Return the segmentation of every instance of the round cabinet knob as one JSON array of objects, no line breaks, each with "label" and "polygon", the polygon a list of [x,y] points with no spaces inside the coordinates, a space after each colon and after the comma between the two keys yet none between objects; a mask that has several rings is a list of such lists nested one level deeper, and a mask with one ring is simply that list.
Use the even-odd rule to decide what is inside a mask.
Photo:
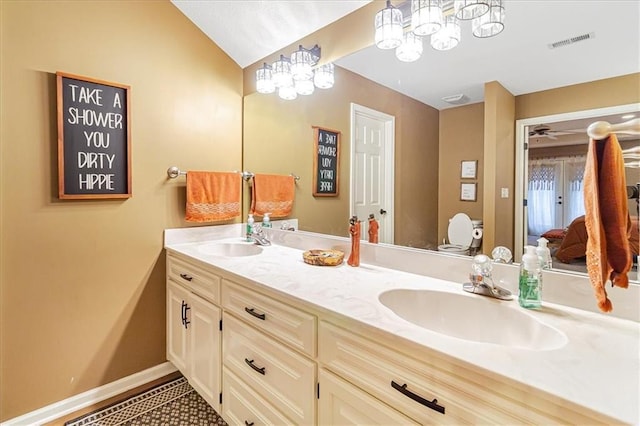
[{"label": "round cabinet knob", "polygon": [[381,208],[379,212],[383,215],[387,213],[387,211]]}]

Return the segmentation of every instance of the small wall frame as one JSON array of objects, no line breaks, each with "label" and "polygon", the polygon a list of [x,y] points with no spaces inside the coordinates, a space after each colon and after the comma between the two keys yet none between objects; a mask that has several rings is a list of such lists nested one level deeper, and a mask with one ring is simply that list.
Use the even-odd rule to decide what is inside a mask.
[{"label": "small wall frame", "polygon": [[475,183],[461,183],[460,196],[460,200],[463,201],[476,201],[476,194],[477,184]]},{"label": "small wall frame", "polygon": [[475,179],[477,176],[477,160],[465,160],[461,162],[461,178],[470,179]]}]

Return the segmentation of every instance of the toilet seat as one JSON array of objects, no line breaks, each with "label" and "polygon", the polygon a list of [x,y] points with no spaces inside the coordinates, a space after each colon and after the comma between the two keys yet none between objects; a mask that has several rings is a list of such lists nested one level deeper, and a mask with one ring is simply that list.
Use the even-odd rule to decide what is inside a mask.
[{"label": "toilet seat", "polygon": [[438,246],[438,250],[440,251],[459,254],[468,254],[473,238],[474,225],[468,215],[461,213],[457,213],[450,221],[448,227],[448,234],[449,244],[443,244]]},{"label": "toilet seat", "polygon": [[473,224],[469,216],[463,213],[458,213],[450,220],[448,228],[448,236],[450,245],[455,245],[467,248],[470,247],[473,237]]}]

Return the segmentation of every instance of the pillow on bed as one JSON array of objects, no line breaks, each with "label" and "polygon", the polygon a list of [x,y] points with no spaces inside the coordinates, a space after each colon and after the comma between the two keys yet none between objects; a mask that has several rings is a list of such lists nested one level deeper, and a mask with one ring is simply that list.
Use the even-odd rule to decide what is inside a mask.
[{"label": "pillow on bed", "polygon": [[548,240],[557,239],[562,239],[565,237],[566,233],[566,229],[551,229],[540,235]]}]

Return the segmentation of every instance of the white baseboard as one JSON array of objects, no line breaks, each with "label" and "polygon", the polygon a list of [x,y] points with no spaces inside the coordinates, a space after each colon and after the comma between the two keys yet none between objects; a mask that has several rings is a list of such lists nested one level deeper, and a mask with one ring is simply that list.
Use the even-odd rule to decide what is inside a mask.
[{"label": "white baseboard", "polygon": [[129,390],[177,371],[177,370],[169,361],[161,364],[93,389],[49,405],[15,418],[3,422],[0,426],[11,426],[40,425],[44,423],[49,422],[78,410],[120,394]]}]

